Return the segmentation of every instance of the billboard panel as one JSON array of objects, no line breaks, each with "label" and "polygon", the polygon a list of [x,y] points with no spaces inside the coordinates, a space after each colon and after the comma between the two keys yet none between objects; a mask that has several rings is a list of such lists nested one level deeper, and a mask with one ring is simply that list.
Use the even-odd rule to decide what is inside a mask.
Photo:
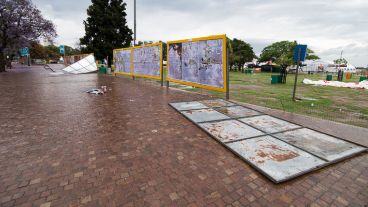
[{"label": "billboard panel", "polygon": [[127,74],[131,74],[132,73],[131,60],[132,56],[131,55],[132,49],[130,48],[126,48],[122,49],[117,49],[113,50],[113,61],[115,68],[115,73]]},{"label": "billboard panel", "polygon": [[198,38],[187,40],[172,41],[168,42],[168,58],[167,63],[168,71],[166,79],[168,81],[203,88],[225,92],[226,90],[226,35],[217,35],[208,37]]},{"label": "billboard panel", "polygon": [[133,50],[133,70],[134,76],[141,77],[151,78],[156,79],[161,79],[162,67],[162,43],[157,43],[155,44],[150,44],[142,46],[134,47]]}]

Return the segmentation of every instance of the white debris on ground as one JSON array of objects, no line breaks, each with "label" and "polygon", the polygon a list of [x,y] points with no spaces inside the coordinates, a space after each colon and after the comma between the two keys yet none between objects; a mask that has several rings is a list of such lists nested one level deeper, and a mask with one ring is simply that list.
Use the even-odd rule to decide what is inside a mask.
[{"label": "white debris on ground", "polygon": [[368,89],[368,81],[365,80],[357,83],[355,82],[349,82],[349,83],[337,81],[331,81],[321,80],[315,81],[308,79],[304,79],[303,82],[305,84],[323,86],[327,86],[342,87],[358,89]]},{"label": "white debris on ground", "polygon": [[103,95],[104,93],[105,92],[101,89],[91,89],[85,92],[87,92],[88,93],[98,95]]},{"label": "white debris on ground", "polygon": [[[98,95],[102,95],[108,91],[107,86],[101,86],[101,90],[100,88],[93,88],[89,90],[85,91],[88,93]],[[111,87],[110,89],[109,87],[109,91],[112,91]]]}]

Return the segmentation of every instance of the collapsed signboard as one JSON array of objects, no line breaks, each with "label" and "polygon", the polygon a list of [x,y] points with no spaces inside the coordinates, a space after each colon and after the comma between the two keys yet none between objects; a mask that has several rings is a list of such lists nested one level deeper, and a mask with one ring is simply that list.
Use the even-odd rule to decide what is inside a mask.
[{"label": "collapsed signboard", "polygon": [[226,92],[226,35],[216,35],[218,36],[213,36],[183,40],[174,41],[170,41],[167,43],[168,53],[167,64],[168,72],[166,78],[167,81],[174,82],[186,85],[224,92]]},{"label": "collapsed signboard", "polygon": [[[206,132],[216,140],[241,158],[274,182],[278,183],[286,181],[304,174],[358,154],[367,151],[366,147],[353,143],[286,121],[240,105],[220,99],[212,100],[169,103],[169,105]],[[234,115],[237,111],[242,113]]]},{"label": "collapsed signboard", "polygon": [[161,79],[162,69],[162,43],[156,43],[154,44],[149,44],[141,46],[133,47],[129,48],[115,49],[113,52],[113,60],[115,68],[115,74],[131,75],[131,76],[147,78],[157,79]]},{"label": "collapsed signboard", "polygon": [[95,60],[95,58],[93,54],[91,54],[63,69],[63,71],[68,72],[66,73],[79,74],[96,72],[97,70],[97,66]]}]

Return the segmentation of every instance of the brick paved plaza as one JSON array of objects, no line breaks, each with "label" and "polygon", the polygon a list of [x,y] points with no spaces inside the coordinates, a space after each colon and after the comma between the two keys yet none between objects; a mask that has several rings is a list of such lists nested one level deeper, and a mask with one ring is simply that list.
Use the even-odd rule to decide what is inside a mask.
[{"label": "brick paved plaza", "polygon": [[[169,102],[209,99],[203,96],[176,90],[166,90],[157,83],[95,74],[79,75],[54,76],[40,66],[29,68],[18,66],[16,68],[0,75],[0,206],[130,206],[310,206],[368,206],[368,154],[365,153],[282,184],[274,184],[217,142],[169,106]],[[88,88],[105,85],[113,89],[101,97],[85,93]]]}]

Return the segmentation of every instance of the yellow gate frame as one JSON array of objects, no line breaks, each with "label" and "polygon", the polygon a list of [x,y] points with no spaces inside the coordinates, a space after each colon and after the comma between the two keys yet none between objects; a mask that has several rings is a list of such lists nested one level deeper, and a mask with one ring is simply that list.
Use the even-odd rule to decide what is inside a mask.
[{"label": "yellow gate frame", "polygon": [[[113,62],[115,62],[114,59],[114,53],[115,51],[124,50],[129,50],[131,51],[130,58],[130,73],[122,72],[114,72],[114,74],[129,75],[127,76],[138,77],[153,79],[161,80],[164,78],[162,77],[163,71],[163,46],[162,42],[157,42],[159,43],[148,44],[140,46],[131,47],[127,48],[123,48],[115,49],[113,51]],[[134,50],[140,48],[149,47],[153,47],[155,46],[160,46],[160,75],[158,76],[152,76],[140,74],[136,74],[134,71]]]},{"label": "yellow gate frame", "polygon": [[[167,44],[167,62],[166,66],[167,70],[166,77],[166,81],[173,82],[185,85],[187,85],[200,88],[222,92],[227,92],[228,87],[227,84],[227,56],[226,36],[225,34],[223,35],[215,35],[211,36],[203,37],[188,39],[173,41],[168,41]],[[186,81],[174,79],[169,78],[168,74],[169,68],[169,45],[172,44],[176,43],[193,42],[209,40],[217,40],[222,38],[223,42],[223,88],[197,83]]]}]

